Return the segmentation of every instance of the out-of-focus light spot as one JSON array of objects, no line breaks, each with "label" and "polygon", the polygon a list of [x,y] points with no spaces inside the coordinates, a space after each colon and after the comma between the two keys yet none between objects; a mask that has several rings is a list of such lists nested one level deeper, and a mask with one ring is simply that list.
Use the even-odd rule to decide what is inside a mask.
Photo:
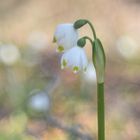
[{"label": "out-of-focus light spot", "polygon": [[128,36],[123,36],[121,37],[117,40],[116,45],[118,51],[124,58],[129,59],[133,58],[137,56],[139,51],[139,47],[135,40],[132,38]]},{"label": "out-of-focus light spot", "polygon": [[37,51],[40,51],[46,48],[47,46],[47,37],[45,33],[41,32],[32,32],[29,36],[28,41],[29,42],[27,42],[29,46],[33,49]]},{"label": "out-of-focus light spot", "polygon": [[15,63],[19,60],[20,56],[20,53],[18,49],[15,45],[11,44],[1,44],[0,47],[0,59],[3,63],[7,65],[11,65]]},{"label": "out-of-focus light spot", "polygon": [[95,69],[92,63],[93,62],[90,62],[87,68],[87,69],[83,74],[83,79],[87,81],[88,82],[96,82],[96,74]]},{"label": "out-of-focus light spot", "polygon": [[40,112],[49,110],[50,105],[50,101],[48,95],[46,93],[42,92],[39,92],[37,93],[30,98],[29,101],[29,107],[34,110],[37,111],[39,111]]}]

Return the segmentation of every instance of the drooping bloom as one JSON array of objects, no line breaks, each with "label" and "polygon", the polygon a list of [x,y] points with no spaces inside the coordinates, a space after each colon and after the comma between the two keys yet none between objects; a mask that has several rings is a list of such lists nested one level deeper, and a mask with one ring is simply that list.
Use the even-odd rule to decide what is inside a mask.
[{"label": "drooping bloom", "polygon": [[86,72],[85,73],[84,72],[82,76],[84,80],[85,80],[89,83],[93,83],[94,82],[95,84],[96,80],[96,72],[92,62],[91,61],[88,65]]},{"label": "drooping bloom", "polygon": [[76,29],[74,28],[73,24],[61,24],[57,26],[54,36],[54,42],[56,42],[58,46],[57,50],[58,52],[62,52],[71,48],[77,44],[78,37],[78,33]]},{"label": "drooping bloom", "polygon": [[87,57],[85,52],[84,48],[82,48],[78,46],[74,46],[74,47],[67,51],[62,55],[61,62],[61,68],[64,69],[65,67],[69,67],[72,68],[73,72],[76,73],[80,71],[80,70],[84,70],[85,71],[87,67],[88,63]]}]

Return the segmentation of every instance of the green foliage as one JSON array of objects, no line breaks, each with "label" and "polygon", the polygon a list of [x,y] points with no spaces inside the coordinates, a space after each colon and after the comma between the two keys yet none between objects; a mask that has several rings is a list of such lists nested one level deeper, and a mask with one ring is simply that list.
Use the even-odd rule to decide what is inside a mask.
[{"label": "green foliage", "polygon": [[97,81],[100,83],[104,82],[105,70],[105,66],[106,60],[104,51],[101,41],[98,39],[96,39],[93,44],[92,50],[93,54],[92,59],[93,57],[93,63],[95,67],[97,76]]}]

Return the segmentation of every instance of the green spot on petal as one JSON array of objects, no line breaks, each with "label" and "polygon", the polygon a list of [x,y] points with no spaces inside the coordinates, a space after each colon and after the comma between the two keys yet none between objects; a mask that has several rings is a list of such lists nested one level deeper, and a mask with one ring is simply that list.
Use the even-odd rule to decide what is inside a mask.
[{"label": "green spot on petal", "polygon": [[63,52],[64,51],[64,47],[62,46],[58,46],[57,50],[59,51],[57,52]]},{"label": "green spot on petal", "polygon": [[76,73],[79,71],[79,67],[78,66],[74,66],[73,68],[73,72]]},{"label": "green spot on petal", "polygon": [[61,69],[65,69],[63,68],[67,66],[67,61],[64,59],[63,58],[61,65]]},{"label": "green spot on petal", "polygon": [[56,37],[53,38],[53,43],[56,43],[57,41]]},{"label": "green spot on petal", "polygon": [[67,61],[64,59],[63,58],[62,64],[65,68],[67,65]]}]

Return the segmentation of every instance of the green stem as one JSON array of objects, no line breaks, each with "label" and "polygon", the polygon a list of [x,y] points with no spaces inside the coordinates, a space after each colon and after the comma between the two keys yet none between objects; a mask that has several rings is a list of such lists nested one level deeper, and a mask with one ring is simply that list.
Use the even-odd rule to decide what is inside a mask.
[{"label": "green stem", "polygon": [[93,33],[94,40],[96,40],[97,36],[96,38],[96,33],[94,28],[91,22],[89,21],[87,21],[87,22],[91,28],[91,29]]},{"label": "green stem", "polygon": [[[91,28],[93,34],[94,40],[93,42],[91,38],[87,36],[83,37],[84,38],[90,41],[92,46],[93,52],[92,51],[93,59],[93,63],[95,67],[96,71],[97,79],[97,102],[98,110],[97,108],[98,112],[98,140],[105,140],[105,114],[104,107],[105,109],[104,104],[104,82],[101,83],[100,81],[104,81],[104,79],[102,78],[104,71],[102,73],[102,70],[104,70],[104,67],[101,66],[104,66],[105,61],[105,57],[101,42],[97,39],[95,30],[91,22],[87,20],[81,20],[84,22],[80,25],[79,25],[80,27],[77,26],[76,30],[77,29],[81,27],[87,23],[88,23]],[[85,43],[84,45],[81,46],[84,47]],[[99,79],[101,80],[98,80]]]},{"label": "green stem", "polygon": [[98,102],[97,100],[98,110],[98,140],[105,140],[105,118],[104,107],[105,109],[104,104],[104,83],[97,83],[97,98]]},{"label": "green stem", "polygon": [[89,40],[92,46],[93,42],[92,39],[90,37],[86,36],[84,38]]}]

